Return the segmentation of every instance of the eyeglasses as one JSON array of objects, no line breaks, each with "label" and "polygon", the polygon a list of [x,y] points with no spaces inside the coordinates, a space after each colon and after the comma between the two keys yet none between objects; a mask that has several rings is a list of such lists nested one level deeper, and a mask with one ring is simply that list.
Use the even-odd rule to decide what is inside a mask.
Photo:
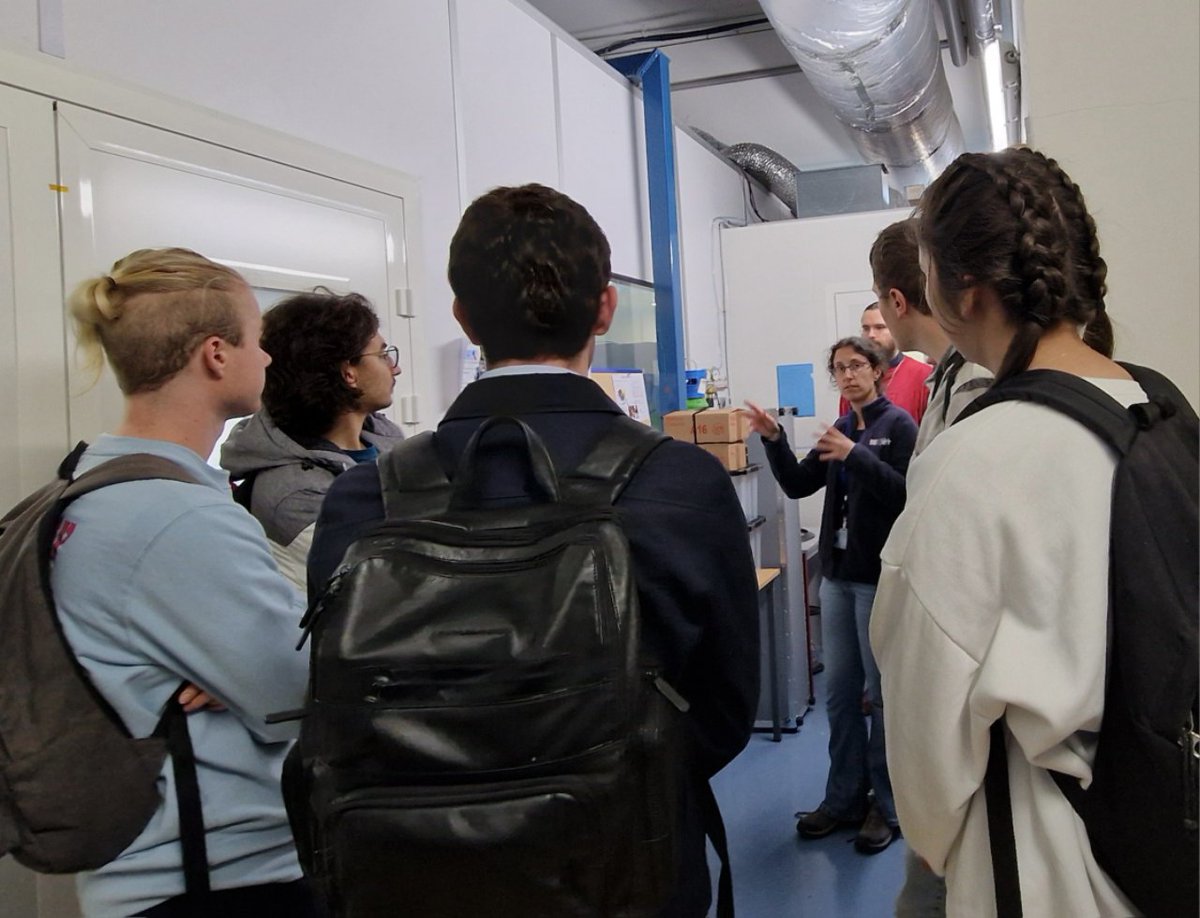
[{"label": "eyeglasses", "polygon": [[854,361],[845,364],[839,363],[833,364],[833,376],[839,376],[847,372],[857,374],[870,367],[870,363],[865,361]]},{"label": "eyeglasses", "polygon": [[366,357],[374,356],[383,358],[392,370],[399,368],[399,351],[397,346],[389,346],[379,351],[362,354],[357,357],[356,360]]}]

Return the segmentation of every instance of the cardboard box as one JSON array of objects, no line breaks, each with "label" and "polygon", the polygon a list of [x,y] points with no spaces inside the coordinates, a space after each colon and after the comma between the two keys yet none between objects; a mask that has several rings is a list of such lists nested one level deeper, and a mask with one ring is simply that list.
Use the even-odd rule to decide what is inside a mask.
[{"label": "cardboard box", "polygon": [[702,412],[696,419],[696,443],[734,443],[746,440],[751,431],[748,413],[739,408],[710,408]]},{"label": "cardboard box", "polygon": [[701,409],[684,409],[670,412],[663,416],[663,427],[664,433],[671,437],[689,442],[695,442],[696,438],[695,425],[695,417]]},{"label": "cardboard box", "polygon": [[697,445],[716,457],[726,469],[733,471],[745,468],[748,464],[747,445],[743,442],[736,442],[732,443],[701,443]]}]

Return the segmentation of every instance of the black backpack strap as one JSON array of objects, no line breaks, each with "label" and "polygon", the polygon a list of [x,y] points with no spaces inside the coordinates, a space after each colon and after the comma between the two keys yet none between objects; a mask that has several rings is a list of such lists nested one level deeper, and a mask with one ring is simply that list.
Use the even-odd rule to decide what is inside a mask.
[{"label": "black backpack strap", "polygon": [[955,383],[959,372],[966,362],[965,356],[960,352],[955,350],[942,365],[935,370],[936,379],[932,388],[936,390],[940,384],[942,388],[941,420],[944,425],[947,418]]},{"label": "black backpack strap", "polygon": [[989,390],[973,401],[959,416],[956,423],[993,404],[1012,400],[1027,401],[1050,407],[1078,421],[1123,455],[1127,453],[1138,431],[1135,415],[1098,387],[1075,375],[1055,370],[1037,369],[1023,372],[991,386]]},{"label": "black backpack strap", "polygon": [[428,515],[431,511],[443,509],[448,501],[451,484],[437,451],[433,432],[427,431],[402,441],[378,458],[377,463],[386,517],[390,519]]},{"label": "black backpack strap", "polygon": [[68,455],[63,459],[58,468],[57,473],[58,478],[65,481],[70,480],[73,476],[76,468],[80,459],[89,446],[88,442],[80,440]]},{"label": "black backpack strap", "polygon": [[[38,534],[38,556],[42,583],[48,598],[52,597],[50,589],[50,564],[53,554],[53,545],[64,513],[69,505],[80,497],[110,485],[140,480],[165,479],[197,484],[195,477],[171,460],[149,454],[130,454],[109,460],[75,478],[64,490],[55,504],[40,520]],[[59,476],[65,480],[72,475],[80,457],[88,446],[81,441],[59,466]]]},{"label": "black backpack strap", "polygon": [[250,511],[252,502],[253,487],[260,470],[255,470],[250,472],[240,480],[231,484],[234,502]]},{"label": "black backpack strap", "polygon": [[153,735],[165,739],[172,764],[179,817],[182,860],[186,891],[189,896],[203,896],[210,892],[210,883],[205,830],[194,752],[187,724],[187,714],[177,700],[179,693],[191,683],[184,681],[171,695]]},{"label": "black backpack strap", "polygon": [[1152,369],[1122,362],[1120,366],[1127,371],[1146,393],[1147,402],[1134,405],[1127,409],[1102,390],[1081,377],[1055,370],[1028,370],[994,385],[965,408],[956,421],[961,420],[993,404],[1009,400],[1023,400],[1042,404],[1064,413],[1083,424],[1122,455],[1127,454],[1137,433],[1179,413],[1195,423],[1196,415],[1184,396],[1169,379]]},{"label": "black backpack strap", "polygon": [[[378,465],[386,517],[391,518],[414,518],[445,509],[449,502],[452,484],[437,450],[433,432],[425,432],[402,442],[379,458]],[[593,496],[600,489],[610,504],[615,502],[647,457],[660,445],[669,439],[666,435],[622,415],[617,417],[570,476],[561,479],[560,484],[567,493],[585,491]],[[507,420],[498,416],[485,421],[485,425]],[[485,432],[482,427],[475,436]]]},{"label": "black backpack strap", "polygon": [[1021,918],[1022,914],[1020,883],[1013,823],[1005,738],[1004,721],[1001,717],[993,723],[991,729],[989,757],[985,777],[985,795],[995,894],[998,918]]},{"label": "black backpack strap", "polygon": [[717,918],[733,918],[734,914],[733,886],[726,832],[722,816],[714,793],[708,780],[701,777],[698,780],[701,810],[705,832],[710,840],[721,864],[717,895]]},{"label": "black backpack strap", "polygon": [[670,438],[660,432],[622,415],[615,418],[612,424],[598,440],[590,452],[571,473],[566,482],[568,490],[586,489],[591,494],[604,493],[609,503],[615,503],[649,455]]}]

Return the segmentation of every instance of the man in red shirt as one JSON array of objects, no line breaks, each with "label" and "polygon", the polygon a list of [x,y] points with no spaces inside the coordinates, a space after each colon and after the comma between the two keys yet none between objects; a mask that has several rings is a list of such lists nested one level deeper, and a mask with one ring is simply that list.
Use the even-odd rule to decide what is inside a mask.
[{"label": "man in red shirt", "polygon": [[[887,326],[877,303],[873,303],[864,310],[861,321],[861,335],[870,340],[883,352],[889,367],[881,381],[884,395],[894,404],[908,412],[919,426],[925,410],[929,394],[925,382],[934,368],[929,364],[912,358],[900,352]],[[843,398],[839,404],[839,417],[850,409]]]}]

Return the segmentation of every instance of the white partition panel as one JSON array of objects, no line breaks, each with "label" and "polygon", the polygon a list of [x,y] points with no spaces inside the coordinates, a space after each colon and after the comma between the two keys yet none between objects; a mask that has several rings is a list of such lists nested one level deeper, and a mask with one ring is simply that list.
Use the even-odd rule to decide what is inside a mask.
[{"label": "white partition panel", "polygon": [[724,224],[745,222],[744,181],[742,174],[683,131],[676,129],[675,136],[679,197],[681,264],[684,301],[685,355],[688,368],[706,368],[727,376],[724,315],[725,303],[721,260],[720,227]]},{"label": "white partition panel", "polygon": [[[722,230],[731,394],[736,405],[747,398],[766,406],[777,405],[776,365],[788,363],[814,363],[815,420],[797,419],[795,448],[805,448],[818,421],[832,422],[836,418],[838,394],[824,369],[829,347],[844,333],[851,314],[871,300],[872,277],[868,259],[870,248],[880,229],[906,216],[906,210],[884,211],[775,222]],[[811,530],[819,526],[821,496],[816,494],[801,504],[801,522]]]},{"label": "white partition panel", "polygon": [[539,182],[556,188],[560,183],[552,38],[547,28],[507,2],[480,3],[476,0],[457,0],[452,4],[455,41],[453,52],[455,103],[459,110],[460,140],[460,186],[463,191],[463,206],[494,186]]},{"label": "white partition panel", "polygon": [[640,96],[625,77],[606,72],[571,43],[556,40],[562,163],[562,190],[585,206],[605,232],[612,247],[612,269],[617,274],[652,281],[643,111]]}]

